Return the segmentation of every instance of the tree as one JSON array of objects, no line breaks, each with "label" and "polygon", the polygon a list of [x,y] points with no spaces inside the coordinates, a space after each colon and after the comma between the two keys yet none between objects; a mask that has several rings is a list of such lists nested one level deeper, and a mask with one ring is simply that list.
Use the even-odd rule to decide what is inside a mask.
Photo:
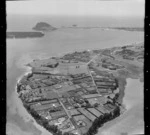
[{"label": "tree", "polygon": [[113,99],[113,103],[116,104],[114,103],[118,100],[119,96],[119,93],[117,93]]},{"label": "tree", "polygon": [[57,135],[62,135],[62,131],[58,130],[57,133]]},{"label": "tree", "polygon": [[108,100],[106,104],[112,104],[112,102]]},{"label": "tree", "polygon": [[121,107],[117,106],[114,111],[113,114],[114,112],[114,117],[116,117],[120,115],[120,108]]},{"label": "tree", "polygon": [[64,134],[62,135],[69,135],[69,133],[68,132],[64,132]]},{"label": "tree", "polygon": [[49,126],[49,128],[52,132],[57,133],[58,129],[57,126],[53,125],[51,126]]},{"label": "tree", "polygon": [[120,48],[124,49],[122,50],[124,50],[128,47],[124,46]]},{"label": "tree", "polygon": [[94,107],[98,107],[99,105],[100,104],[96,103],[95,102]]}]

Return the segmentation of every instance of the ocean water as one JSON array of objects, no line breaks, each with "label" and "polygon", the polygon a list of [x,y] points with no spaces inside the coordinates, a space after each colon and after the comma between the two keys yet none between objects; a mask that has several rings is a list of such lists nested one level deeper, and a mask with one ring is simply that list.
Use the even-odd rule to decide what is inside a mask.
[{"label": "ocean water", "polygon": [[[110,47],[117,46],[121,46],[144,41],[144,32],[133,32],[114,30],[110,30],[104,31],[100,29],[64,29],[60,26],[70,26],[75,23],[81,26],[97,26],[106,24],[110,26],[117,23],[121,25],[129,25],[132,21],[127,22],[122,20],[118,21],[112,18],[112,23],[111,25],[110,20],[108,24],[108,19],[105,19],[102,21],[93,20],[88,22],[83,19],[79,20],[74,19],[74,20],[67,18],[66,20],[61,18],[55,18],[55,19],[43,17],[41,20],[35,17],[32,20],[30,16],[25,19],[21,16],[17,18],[8,16],[7,21],[8,19],[8,31],[14,30],[15,31],[29,31],[37,22],[41,21],[45,21],[54,26],[61,27],[57,30],[52,32],[47,33],[44,37],[40,38],[30,39],[7,39],[7,120],[8,126],[9,131],[25,134],[37,135],[42,133],[33,124],[33,122],[22,107],[15,94],[15,88],[17,81],[23,74],[29,70],[25,65],[26,64],[34,59],[41,58],[45,58],[53,56],[58,56],[63,54],[67,52],[74,51],[89,49],[97,49]],[[126,22],[124,23],[118,23],[120,22]],[[140,25],[142,25],[142,20]]]},{"label": "ocean water", "polygon": [[144,95],[144,90],[143,83],[138,79],[132,79],[128,78],[127,80],[127,84],[125,90],[125,95],[123,99],[123,103],[125,106],[127,110],[121,116],[110,122],[106,123],[103,127],[99,129],[99,133],[96,135],[121,135],[121,133],[128,133],[129,135],[136,134],[144,134],[144,116],[143,114],[144,112],[143,104],[144,105],[143,97],[144,99],[143,93]]},{"label": "ocean water", "polygon": [[96,16],[90,16],[92,17],[84,16],[59,16],[37,15],[9,15],[8,13],[6,17],[7,21],[7,30],[10,31],[26,31],[30,30],[29,31],[35,26],[37,22],[46,22],[50,24],[55,27],[59,28],[63,26],[73,26],[71,25],[75,24],[82,27],[83,26],[89,26],[109,27],[126,27],[124,26],[131,27],[143,27],[144,25],[144,16],[140,18],[136,17],[115,17]]}]

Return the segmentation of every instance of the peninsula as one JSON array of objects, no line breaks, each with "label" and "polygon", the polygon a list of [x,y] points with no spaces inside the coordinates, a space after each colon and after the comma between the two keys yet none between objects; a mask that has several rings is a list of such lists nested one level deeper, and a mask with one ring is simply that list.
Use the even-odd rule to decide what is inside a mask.
[{"label": "peninsula", "polygon": [[18,82],[17,87],[17,92],[23,104],[26,109],[34,118],[38,124],[42,126],[51,133],[57,135],[93,135],[97,133],[98,129],[104,125],[107,122],[114,119],[119,116],[123,113],[125,109],[122,105],[122,101],[124,94],[125,87],[127,78],[141,78],[143,73],[143,67],[144,47],[143,43],[136,45],[129,45],[121,47],[115,47],[111,48],[78,52],[68,53],[61,57],[53,57],[48,59],[38,60],[34,60],[26,66],[31,66],[32,72],[25,76]]},{"label": "peninsula", "polygon": [[126,31],[133,31],[134,32],[135,31],[140,32],[144,32],[144,28],[142,27],[109,27],[109,29],[123,30]]},{"label": "peninsula", "polygon": [[15,32],[7,32],[6,34],[7,38],[37,38],[42,37],[45,35],[41,32],[17,32],[13,31]]},{"label": "peninsula", "polygon": [[96,29],[109,30],[114,30],[112,29],[116,30],[120,30],[134,32],[144,32],[144,27],[108,27],[94,26],[87,26],[85,27],[84,25],[84,27],[76,25],[76,24],[71,25],[73,26],[67,27],[63,26],[62,28],[68,28],[81,29]]},{"label": "peninsula", "polygon": [[42,32],[47,31],[53,31],[58,29],[54,27],[47,23],[43,22],[40,22],[36,24],[35,27],[31,28],[34,30],[39,31],[44,31]]}]

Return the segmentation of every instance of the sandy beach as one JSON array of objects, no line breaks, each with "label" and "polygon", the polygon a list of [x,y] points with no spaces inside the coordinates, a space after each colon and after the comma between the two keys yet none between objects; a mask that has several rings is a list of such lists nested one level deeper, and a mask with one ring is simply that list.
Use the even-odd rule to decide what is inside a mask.
[{"label": "sandy beach", "polygon": [[[32,122],[35,127],[39,130],[40,130],[42,134],[40,135],[51,135],[51,133],[50,133],[41,126],[38,124],[37,123],[34,119],[27,111],[24,107],[22,101],[19,99],[17,91],[17,85],[16,83],[15,91],[13,95],[13,99],[15,100],[16,106],[17,109],[19,114],[23,119],[25,122]],[[30,72],[31,74],[31,68],[29,67],[27,67],[27,69],[25,73],[18,78],[17,83],[19,83],[23,76],[25,76],[29,74]]]}]

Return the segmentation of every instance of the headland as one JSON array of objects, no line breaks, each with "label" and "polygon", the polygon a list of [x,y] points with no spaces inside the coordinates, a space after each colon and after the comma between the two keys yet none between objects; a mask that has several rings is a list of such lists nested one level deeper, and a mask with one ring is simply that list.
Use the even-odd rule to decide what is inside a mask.
[{"label": "headland", "polygon": [[38,124],[46,129],[53,134],[58,135],[92,135],[97,134],[98,128],[102,127],[105,123],[114,119],[122,114],[125,108],[122,104],[126,82],[126,78],[140,79],[143,72],[143,67],[144,47],[143,43],[136,45],[129,45],[121,47],[116,47],[104,49],[91,50],[79,52],[68,53],[63,56],[59,57],[54,57],[46,59],[38,60],[34,60],[26,66],[30,66],[32,72],[27,74],[21,78],[17,85],[17,92],[23,104],[26,109],[34,118]]}]

